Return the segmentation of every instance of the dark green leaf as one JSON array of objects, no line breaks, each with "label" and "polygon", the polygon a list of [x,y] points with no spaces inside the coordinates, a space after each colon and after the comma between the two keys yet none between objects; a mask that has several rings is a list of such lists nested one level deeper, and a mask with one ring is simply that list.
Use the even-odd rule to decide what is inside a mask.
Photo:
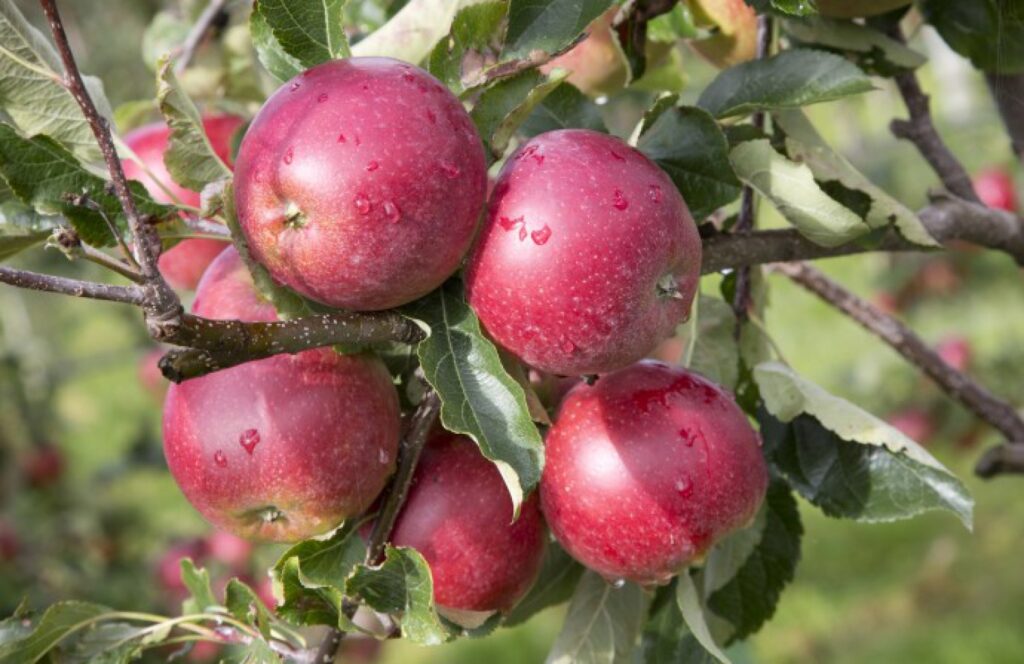
[{"label": "dark green leaf", "polygon": [[566,553],[563,548],[553,541],[548,541],[542,566],[537,578],[527,595],[504,617],[503,624],[507,626],[513,626],[524,622],[540,611],[552,606],[560,604],[569,600],[584,571],[583,567]]},{"label": "dark green leaf", "polygon": [[99,605],[74,601],[68,601],[56,604],[47,609],[31,633],[17,640],[0,644],[0,664],[32,664],[38,661],[70,634],[96,622],[104,614],[110,613],[110,609]]},{"label": "dark green leaf", "polygon": [[701,594],[688,570],[680,574],[676,580],[676,602],[679,608],[683,621],[692,635],[700,646],[712,657],[723,664],[730,664],[730,660],[722,651],[712,634],[707,622]]},{"label": "dark green leaf", "polygon": [[833,100],[874,89],[870,79],[856,66],[840,56],[826,52],[803,49],[787,50],[766,59],[750,61],[727,69],[720,73],[702,93],[697,104],[718,118],[741,116],[757,111],[799,107]]},{"label": "dark green leaf", "polygon": [[600,109],[596,104],[570,84],[563,83],[550,92],[534,110],[519,129],[519,133],[527,137],[531,137],[549,131],[572,128],[588,129],[608,133]]},{"label": "dark green leaf", "polygon": [[923,448],[894,428],[851,403],[829,394],[779,363],[769,362],[757,366],[753,373],[766,407],[759,415],[767,455],[774,466],[800,494],[829,515],[869,522],[881,522],[909,518],[927,511],[943,509],[952,512],[970,529],[972,522],[973,501],[964,485]]},{"label": "dark green leaf", "polygon": [[259,11],[252,11],[250,15],[250,23],[249,28],[253,46],[261,63],[266,70],[280,82],[286,81],[301,73],[305,69],[300,62],[286,52],[278,41],[264,16]]},{"label": "dark green leaf", "polygon": [[717,660],[702,647],[684,623],[678,604],[674,599],[676,583],[664,588],[666,592],[670,591],[672,595],[671,601],[664,601],[652,612],[644,628],[638,660],[644,664],[714,664]]},{"label": "dark green leaf", "polygon": [[613,587],[593,571],[586,571],[577,585],[561,630],[546,660],[547,664],[624,664],[633,661],[650,597],[640,586],[628,581]]},{"label": "dark green leaf", "polygon": [[740,192],[740,184],[729,163],[729,148],[727,140],[715,121],[707,112],[695,107],[676,107],[663,111],[640,136],[637,147],[666,171],[684,198],[695,220],[699,222],[716,210],[736,199]]},{"label": "dark green leaf", "polygon": [[933,25],[953,50],[970,59],[975,67],[986,71],[1003,74],[1016,74],[1024,72],[1024,3],[1015,0],[920,0],[919,5],[927,21]]},{"label": "dark green leaf", "polygon": [[[817,9],[814,0],[743,0],[749,5],[753,7],[759,13],[771,12],[785,15],[802,16],[813,15],[817,13]],[[853,2],[857,2],[861,0],[850,0]]]},{"label": "dark green leaf", "polygon": [[560,84],[567,74],[563,73],[549,77],[536,70],[532,69],[512,77],[500,80],[484,91],[471,112],[471,116],[488,150],[489,162],[493,162],[504,154],[514,133],[543,99]]},{"label": "dark green leaf", "polygon": [[210,582],[210,576],[207,570],[203,568],[196,568],[191,558],[183,558],[180,562],[182,581],[189,590],[190,596],[186,603],[186,613],[204,613],[211,607],[220,606],[213,593]]},{"label": "dark green leaf", "polygon": [[479,80],[488,56],[493,56],[500,46],[501,30],[508,3],[497,1],[488,1],[462,8],[455,17],[449,35],[435,46],[429,58],[429,71],[448,86],[456,94],[460,94],[468,87],[473,87]]},{"label": "dark green leaf", "polygon": [[269,637],[271,616],[267,608],[253,590],[246,584],[235,578],[231,578],[226,586],[225,605],[230,613],[239,620],[247,624],[257,627],[264,638]]},{"label": "dark green leaf", "polygon": [[404,308],[408,316],[424,321],[430,328],[432,334],[417,347],[420,361],[427,380],[436,390],[442,401],[441,420],[447,430],[472,436],[486,457],[495,463],[509,489],[516,514],[525,496],[537,486],[543,464],[543,441],[530,416],[523,390],[503,367],[496,347],[482,333],[478,319],[465,301],[461,282],[454,278],[433,293]]},{"label": "dark green leaf", "polygon": [[[106,190],[107,181],[88,170],[69,152],[49,136],[37,136],[25,140],[12,126],[0,123],[0,173],[17,197],[43,215],[62,215],[68,220],[86,243],[99,247],[112,245],[116,242],[109,223],[123,230],[127,224],[117,198]],[[131,182],[131,188],[140,212],[159,218],[165,218],[175,213],[172,207],[155,204],[139,182]],[[69,196],[86,195],[96,208],[71,204]]]},{"label": "dark green leaf", "polygon": [[282,50],[305,69],[336,58],[348,57],[350,53],[347,38],[343,29],[343,10],[346,0],[257,0],[253,8],[253,14],[260,14]]},{"label": "dark green leaf", "polygon": [[393,547],[389,545],[386,550],[385,562],[378,566],[358,565],[348,579],[348,588],[351,593],[360,597],[376,610],[381,612],[401,615],[402,636],[421,645],[438,645],[448,639],[449,635],[436,612],[433,597],[433,582],[428,564],[415,549],[404,547]]},{"label": "dark green leaf", "polygon": [[503,55],[506,59],[533,57],[534,52],[549,54],[557,52],[573,41],[594,20],[613,4],[612,0],[510,0],[508,14],[508,27]]}]

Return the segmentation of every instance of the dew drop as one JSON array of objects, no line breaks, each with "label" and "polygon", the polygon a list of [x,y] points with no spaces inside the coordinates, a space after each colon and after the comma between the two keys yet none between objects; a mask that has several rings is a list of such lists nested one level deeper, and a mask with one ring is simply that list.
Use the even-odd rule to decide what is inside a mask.
[{"label": "dew drop", "polygon": [[613,205],[616,209],[621,210],[626,210],[629,205],[621,190],[616,189],[613,194]]},{"label": "dew drop", "polygon": [[439,164],[441,169],[447,178],[451,179],[455,179],[459,176],[461,172],[457,165],[447,162],[443,161]]},{"label": "dew drop", "polygon": [[368,197],[363,192],[356,195],[354,201],[357,212],[364,216],[370,213],[372,205]]},{"label": "dew drop", "polygon": [[650,199],[655,203],[660,203],[662,199],[662,190],[660,186],[651,184],[649,187],[648,194]]},{"label": "dew drop", "polygon": [[620,578],[611,582],[611,586],[616,590],[620,589],[624,587],[626,582],[625,579]]},{"label": "dew drop", "polygon": [[317,102],[319,103],[323,103],[327,101],[328,99],[328,94],[326,93],[321,93],[317,98]]},{"label": "dew drop", "polygon": [[239,438],[239,443],[242,447],[249,455],[253,454],[256,447],[260,442],[260,433],[255,429],[248,429],[241,434]]},{"label": "dew drop", "polygon": [[415,76],[411,71],[406,71],[402,76],[404,80],[411,83],[411,82],[415,82],[416,77]]},{"label": "dew drop", "polygon": [[401,218],[401,212],[397,206],[392,201],[385,201],[383,205],[383,210],[386,217],[391,223],[398,223]]},{"label": "dew drop", "polygon": [[499,225],[506,231],[511,231],[516,227],[524,223],[524,217],[508,218],[510,217],[501,216],[498,220]]},{"label": "dew drop", "polygon": [[437,122],[437,118],[436,114],[432,111],[427,109],[426,114],[428,121],[432,124],[436,124]]},{"label": "dew drop", "polygon": [[293,92],[297,90],[301,87],[301,82],[297,81],[295,81],[291,83],[290,90],[291,91]]},{"label": "dew drop", "polygon": [[339,133],[337,141],[339,143],[345,143],[348,141],[343,133]]},{"label": "dew drop", "polygon": [[222,450],[218,450],[214,453],[213,457],[215,464],[219,467],[226,467],[228,462],[225,454]]},{"label": "dew drop", "polygon": [[522,242],[526,239],[528,233],[524,223],[519,229],[518,235],[518,239]]},{"label": "dew drop", "polygon": [[362,83],[361,89],[365,91],[369,90],[369,86],[370,87],[368,83],[364,83],[363,85]]},{"label": "dew drop", "polygon": [[360,146],[361,144],[361,140],[359,136],[357,134],[354,138],[354,141],[356,146]]},{"label": "dew drop", "polygon": [[294,152],[293,148],[289,148],[286,152],[283,157],[283,162],[286,164],[292,164],[294,157]]},{"label": "dew drop", "polygon": [[532,231],[530,235],[534,243],[539,246],[545,244],[550,239],[552,232],[549,226],[545,224],[542,228]]},{"label": "dew drop", "polygon": [[686,478],[681,478],[675,482],[674,487],[681,497],[686,498],[691,497],[693,490],[693,486],[691,481]]},{"label": "dew drop", "polygon": [[379,169],[379,163],[376,161],[370,161],[365,168],[366,172],[371,172],[375,171]]},{"label": "dew drop", "polygon": [[684,428],[679,431],[679,435],[683,442],[686,447],[693,447],[695,440],[695,436],[693,436],[689,430]]},{"label": "dew drop", "polygon": [[614,150],[610,150],[610,154],[615,160],[623,162],[626,161],[625,157],[624,157],[615,151]]},{"label": "dew drop", "polygon": [[532,156],[537,152],[538,148],[536,145],[531,145],[526,148],[521,152],[517,155],[516,160],[519,161],[528,157]]},{"label": "dew drop", "polygon": [[390,459],[390,456],[387,451],[382,447],[379,451],[378,458],[379,462],[383,465],[389,463]]}]

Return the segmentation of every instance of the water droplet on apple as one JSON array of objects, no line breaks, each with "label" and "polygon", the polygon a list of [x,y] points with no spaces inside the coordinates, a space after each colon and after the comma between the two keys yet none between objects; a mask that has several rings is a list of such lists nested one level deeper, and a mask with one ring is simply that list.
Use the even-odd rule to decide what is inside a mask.
[{"label": "water droplet on apple", "polygon": [[686,498],[691,497],[693,490],[693,483],[687,478],[681,478],[675,482],[674,487],[681,497]]},{"label": "water droplet on apple", "polygon": [[432,124],[436,124],[437,120],[436,114],[432,111],[428,109],[426,112],[426,114],[428,121]]},{"label": "water droplet on apple", "polygon": [[215,464],[219,467],[226,467],[228,462],[225,454],[222,450],[218,450],[214,453],[213,457]]},{"label": "water droplet on apple", "polygon": [[542,228],[531,232],[531,238],[536,245],[543,245],[550,239],[552,232],[549,226],[545,224]]},{"label": "water droplet on apple", "polygon": [[348,141],[343,133],[340,133],[338,136],[337,142],[341,143],[345,143]]},{"label": "water droplet on apple", "polygon": [[629,204],[621,190],[617,189],[613,191],[613,206],[620,211],[628,208]]},{"label": "water droplet on apple", "polygon": [[328,99],[328,94],[326,93],[321,93],[317,98],[317,103],[323,103],[327,101]]},{"label": "water droplet on apple", "polygon": [[354,200],[355,206],[359,214],[364,215],[369,214],[372,208],[372,205],[368,197],[362,193],[356,195]]},{"label": "water droplet on apple", "polygon": [[378,170],[380,165],[377,161],[370,161],[364,169],[368,172],[372,172]]},{"label": "water droplet on apple", "polygon": [[239,443],[242,447],[249,455],[253,454],[256,447],[260,442],[261,438],[259,432],[255,429],[248,429],[241,434],[239,438]]},{"label": "water droplet on apple", "polygon": [[381,448],[378,455],[378,459],[381,464],[385,464],[389,463],[390,459],[390,455],[385,449]]},{"label": "water droplet on apple", "polygon": [[623,162],[626,161],[625,157],[624,157],[615,151],[614,150],[610,150],[610,154],[615,160]]},{"label": "water droplet on apple", "polygon": [[458,166],[449,162],[444,161],[440,162],[440,167],[443,172],[447,178],[451,179],[455,179],[459,176],[461,172]]},{"label": "water droplet on apple", "polygon": [[660,203],[662,199],[662,190],[660,186],[651,184],[649,188],[648,194],[650,199],[655,203]]},{"label": "water droplet on apple", "polygon": [[283,157],[283,162],[287,165],[293,163],[294,153],[294,148],[288,148]]},{"label": "water droplet on apple", "polygon": [[525,225],[520,226],[518,234],[518,238],[520,242],[524,241],[528,235]]},{"label": "water droplet on apple", "polygon": [[404,80],[411,83],[411,82],[415,82],[416,78],[414,74],[410,71],[406,71],[402,76]]},{"label": "water droplet on apple", "polygon": [[383,210],[386,217],[391,223],[398,223],[401,218],[401,212],[397,206],[392,201],[385,201],[383,204]]},{"label": "water droplet on apple", "polygon": [[290,86],[290,91],[293,92],[297,90],[301,87],[301,82],[297,81],[293,81]]},{"label": "water droplet on apple", "polygon": [[524,217],[508,218],[510,217],[501,216],[498,220],[499,225],[506,231],[511,231],[516,227],[524,223]]},{"label": "water droplet on apple", "polygon": [[611,582],[612,588],[617,590],[623,588],[626,582],[622,577]]},{"label": "water droplet on apple", "polygon": [[686,447],[692,447],[695,441],[695,438],[688,429],[684,428],[679,431],[679,435],[683,442]]}]

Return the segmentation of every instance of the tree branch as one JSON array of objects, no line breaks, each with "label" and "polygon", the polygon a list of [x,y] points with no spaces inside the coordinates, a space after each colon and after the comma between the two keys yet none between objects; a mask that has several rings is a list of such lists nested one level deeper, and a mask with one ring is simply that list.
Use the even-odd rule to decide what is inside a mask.
[{"label": "tree branch", "polygon": [[277,322],[244,322],[232,320],[213,320],[186,314],[182,316],[180,327],[173,329],[168,337],[160,340],[189,348],[169,351],[159,362],[160,369],[166,378],[176,383],[247,362],[285,353],[295,353],[315,348],[340,344],[364,345],[374,343],[393,342],[413,344],[425,339],[425,333],[411,320],[395,312],[376,312],[362,313],[338,312]]},{"label": "tree branch", "polygon": [[[835,247],[824,247],[809,240],[794,229],[760,231],[743,234],[718,234],[704,240],[702,273],[707,274],[731,268],[768,263],[821,259],[875,251],[898,252],[921,252],[929,249],[907,241],[894,229],[868,243],[854,241]],[[963,241],[1007,253],[1020,265],[1024,265],[1024,221],[1011,213],[993,209],[947,195],[938,195],[933,199],[933,203],[918,213],[930,235],[943,244],[953,241]]]},{"label": "tree branch", "polygon": [[[890,124],[890,130],[896,136],[913,142],[948,190],[961,198],[974,202],[980,202],[967,172],[943,141],[935,128],[930,111],[929,97],[923,92],[914,71],[905,71],[895,76],[895,81],[909,113],[909,120],[895,119]],[[890,30],[890,36],[901,43],[906,43],[898,24]]]},{"label": "tree branch", "polygon": [[[399,450],[398,467],[389,485],[384,492],[385,498],[374,523],[368,543],[365,561],[367,565],[378,565],[382,561],[386,544],[406,498],[422,451],[440,412],[440,399],[434,390],[428,390],[409,420],[407,430]],[[331,629],[320,644],[315,662],[324,664],[333,662],[345,634],[342,630]]]},{"label": "tree branch", "polygon": [[1024,162],[1024,74],[1005,75],[986,73],[986,80],[991,93],[995,101],[1011,141],[1013,152],[1018,159]]},{"label": "tree branch", "polygon": [[[804,263],[773,264],[773,271],[783,274],[854,320],[870,332],[884,341],[903,357],[932,379],[946,394],[1001,432],[1011,444],[1024,448],[1024,420],[1014,407],[994,395],[970,377],[949,365],[926,343],[917,334],[893,317],[886,314],[833,281],[816,269]],[[1006,472],[991,456],[991,452],[983,458],[984,465],[979,464],[977,471],[984,476],[990,476],[996,472]],[[1018,460],[1024,458],[1015,448],[1012,455]],[[1005,462],[1007,454],[1003,453],[1001,461]]]},{"label": "tree branch", "polygon": [[225,12],[225,6],[229,0],[211,0],[199,17],[187,36],[174,67],[175,74],[180,74],[186,69],[194,58],[198,49],[207,33]]},{"label": "tree branch", "polygon": [[145,293],[139,286],[117,286],[24,271],[0,265],[0,282],[21,288],[51,293],[141,306],[145,298]]}]

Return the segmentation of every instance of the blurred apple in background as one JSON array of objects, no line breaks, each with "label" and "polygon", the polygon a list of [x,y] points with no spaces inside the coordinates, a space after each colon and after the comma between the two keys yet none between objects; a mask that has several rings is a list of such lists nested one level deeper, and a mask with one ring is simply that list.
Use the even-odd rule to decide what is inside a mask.
[{"label": "blurred apple in background", "polygon": [[1018,202],[1013,180],[1005,170],[997,168],[992,168],[978,173],[973,179],[974,188],[980,199],[986,206],[1011,212],[1017,212]]},{"label": "blurred apple in background", "polygon": [[686,0],[698,26],[714,30],[715,34],[708,38],[689,41],[690,47],[714,66],[721,69],[754,59],[757,49],[757,16],[754,10],[742,0]]}]

